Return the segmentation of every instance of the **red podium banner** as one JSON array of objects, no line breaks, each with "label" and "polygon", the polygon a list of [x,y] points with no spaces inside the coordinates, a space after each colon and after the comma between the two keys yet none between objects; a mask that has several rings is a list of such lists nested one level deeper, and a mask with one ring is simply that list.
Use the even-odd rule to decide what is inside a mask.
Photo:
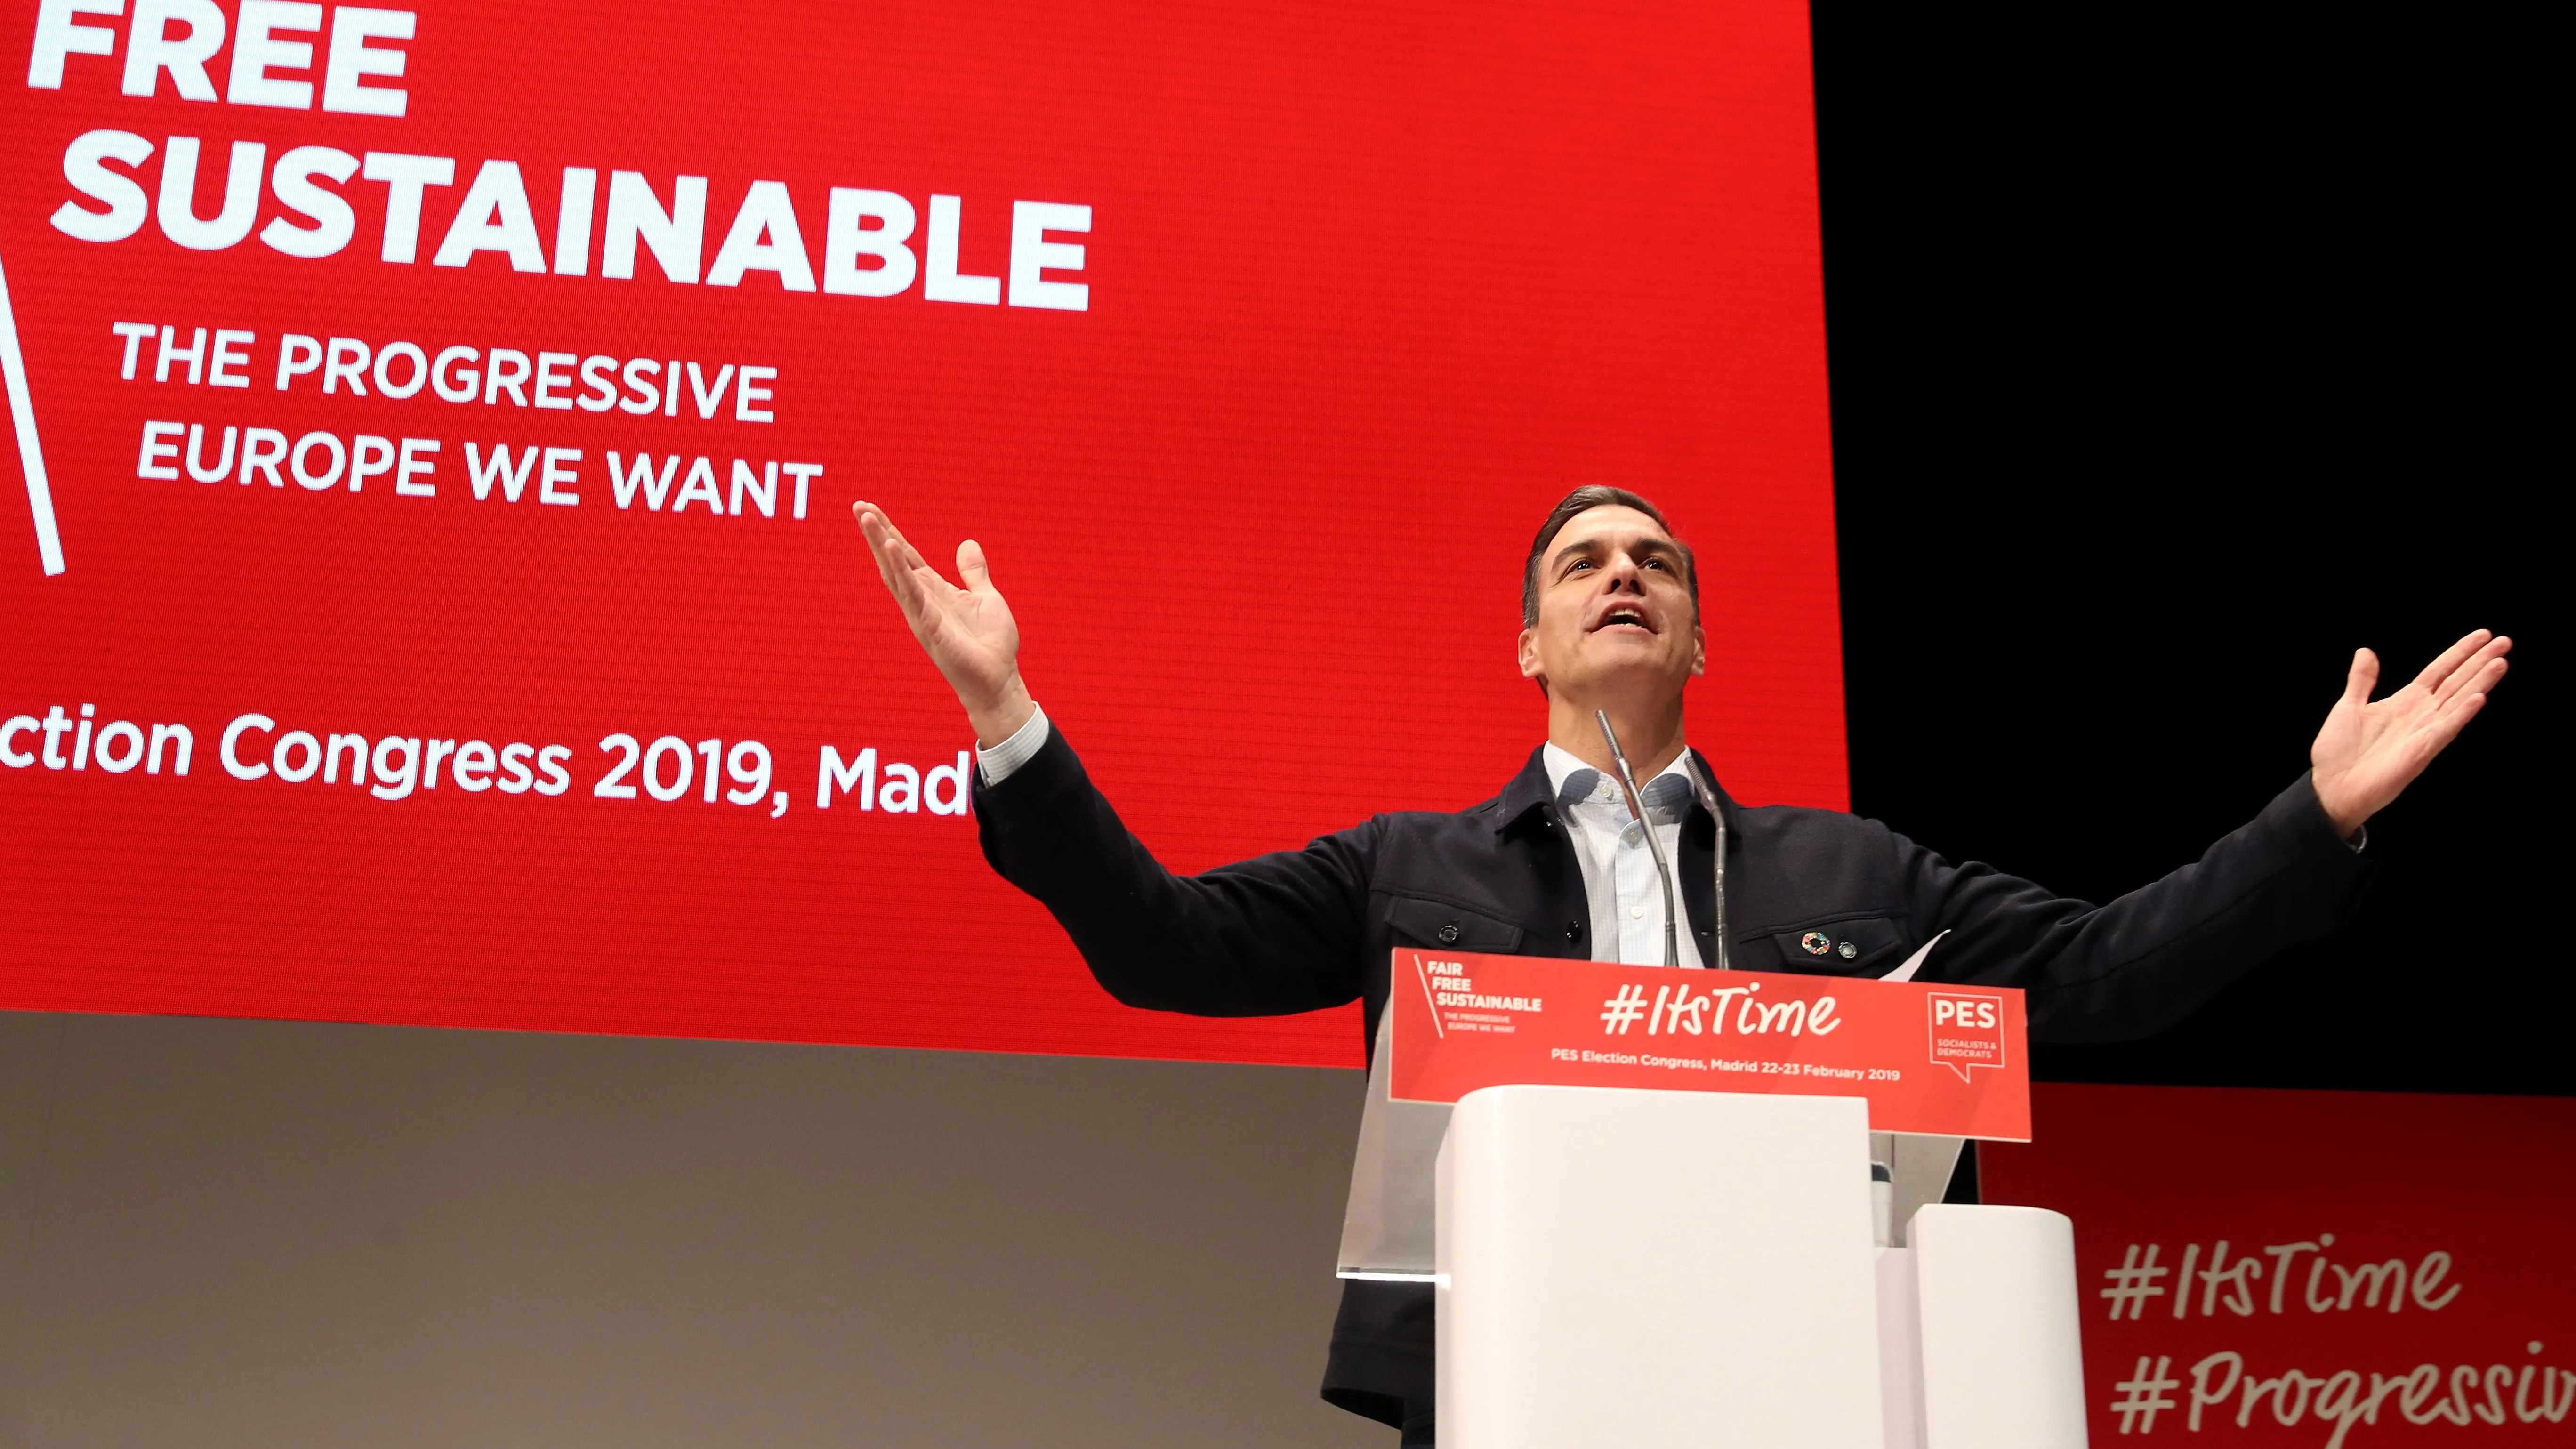
[{"label": "red podium banner", "polygon": [[1399,949],[1393,954],[1388,1093],[1397,1100],[1450,1103],[1483,1086],[1534,1084],[1865,1097],[1873,1130],[2027,1142],[2031,1135],[2024,1002],[2020,991],[1790,974],[1690,971],[1549,959]]}]

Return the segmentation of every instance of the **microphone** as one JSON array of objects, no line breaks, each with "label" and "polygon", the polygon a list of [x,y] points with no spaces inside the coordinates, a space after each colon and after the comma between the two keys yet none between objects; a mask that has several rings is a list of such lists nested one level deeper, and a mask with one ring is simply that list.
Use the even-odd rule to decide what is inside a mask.
[{"label": "microphone", "polygon": [[1643,833],[1656,865],[1664,906],[1664,966],[1679,967],[1676,927],[1676,902],[1670,865],[1653,823],[1648,817],[1639,787],[1605,710],[1596,710],[1596,719],[1607,744],[1633,817]]}]

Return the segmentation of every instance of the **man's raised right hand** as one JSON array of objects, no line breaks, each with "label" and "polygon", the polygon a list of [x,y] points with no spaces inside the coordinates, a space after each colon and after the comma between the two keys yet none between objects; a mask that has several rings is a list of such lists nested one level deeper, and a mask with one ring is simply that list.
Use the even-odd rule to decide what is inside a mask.
[{"label": "man's raised right hand", "polygon": [[1002,744],[1032,717],[1036,708],[1016,668],[1020,635],[1009,607],[992,583],[981,546],[971,538],[958,545],[957,564],[962,588],[945,580],[901,534],[879,506],[863,500],[853,504],[853,514],[870,547],[881,576],[918,641],[960,699],[984,749]]}]

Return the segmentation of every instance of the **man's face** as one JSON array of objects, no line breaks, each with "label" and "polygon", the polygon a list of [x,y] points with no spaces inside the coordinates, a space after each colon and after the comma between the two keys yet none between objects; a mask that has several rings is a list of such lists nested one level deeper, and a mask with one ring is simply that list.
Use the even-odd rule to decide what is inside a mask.
[{"label": "man's face", "polygon": [[1586,699],[1640,688],[1677,695],[1687,680],[1704,670],[1704,636],[1695,619],[1681,549],[1653,519],[1633,509],[1612,505],[1587,510],[1569,521],[1548,546],[1538,565],[1538,623],[1521,634],[1519,656],[1524,676],[1541,679],[1554,693]]}]

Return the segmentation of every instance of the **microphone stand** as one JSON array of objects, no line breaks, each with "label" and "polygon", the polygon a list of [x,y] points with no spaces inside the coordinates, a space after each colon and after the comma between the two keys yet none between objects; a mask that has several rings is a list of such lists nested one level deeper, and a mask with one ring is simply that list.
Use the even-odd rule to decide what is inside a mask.
[{"label": "microphone stand", "polygon": [[1671,867],[1652,821],[1648,817],[1639,787],[1605,710],[1596,710],[1596,720],[1605,738],[1633,817],[1644,835],[1657,869],[1664,907],[1664,966],[1679,967],[1676,927],[1676,906]]}]

